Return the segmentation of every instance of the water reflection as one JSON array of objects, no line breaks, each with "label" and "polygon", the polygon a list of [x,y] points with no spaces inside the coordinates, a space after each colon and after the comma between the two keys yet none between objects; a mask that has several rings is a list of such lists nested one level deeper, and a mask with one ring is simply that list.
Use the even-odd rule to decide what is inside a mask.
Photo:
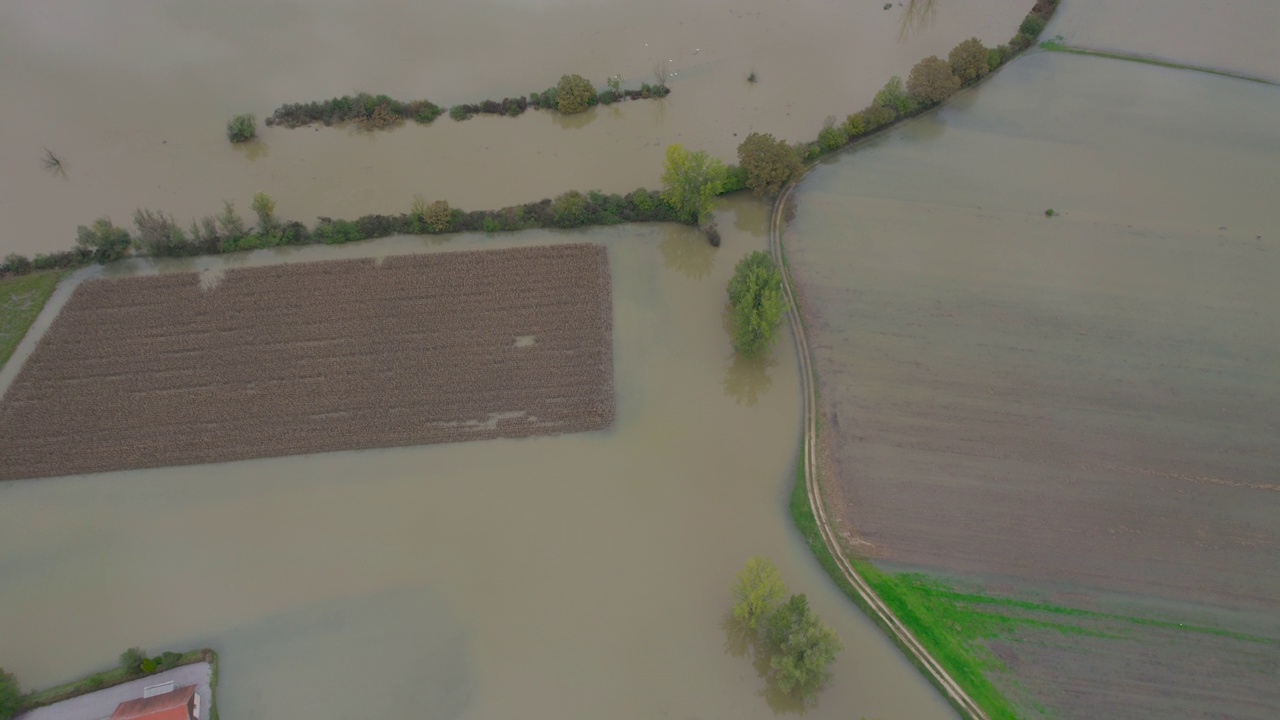
[{"label": "water reflection", "polygon": [[901,40],[909,37],[916,31],[921,30],[935,19],[937,9],[935,0],[907,0],[901,20],[899,35]]},{"label": "water reflection", "polygon": [[722,617],[720,625],[724,634],[723,647],[726,655],[735,658],[749,658],[753,669],[759,679],[764,681],[764,686],[756,692],[759,697],[763,698],[775,714],[794,714],[803,715],[811,708],[816,706],[816,699],[808,701],[781,691],[772,679],[771,668],[772,654],[767,644],[761,640],[759,633],[752,630],[732,616],[731,612],[726,612]]},{"label": "water reflection", "polygon": [[[733,397],[738,405],[755,406],[763,394],[767,393],[773,383],[769,371],[780,363],[771,352],[752,358],[746,358],[734,351],[722,382],[722,386],[726,395]],[[722,326],[727,335],[733,336],[734,324],[730,305],[726,303],[722,313]]]},{"label": "water reflection", "polygon": [[574,130],[583,128],[597,117],[598,113],[598,107],[593,107],[581,113],[567,114],[556,112],[551,112],[550,114],[554,122],[562,128]]},{"label": "water reflection", "polygon": [[269,153],[269,146],[260,138],[256,138],[242,143],[233,143],[232,147],[242,154],[248,161],[255,161],[266,157]]},{"label": "water reflection", "polygon": [[701,233],[691,231],[683,226],[671,225],[663,227],[663,236],[659,246],[666,267],[677,271],[690,279],[699,279],[707,277],[712,271],[716,251]]}]

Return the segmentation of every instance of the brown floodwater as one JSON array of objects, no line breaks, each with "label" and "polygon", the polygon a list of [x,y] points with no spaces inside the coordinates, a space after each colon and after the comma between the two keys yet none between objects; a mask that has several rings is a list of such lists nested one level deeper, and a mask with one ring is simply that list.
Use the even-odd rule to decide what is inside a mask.
[{"label": "brown floodwater", "polygon": [[758,364],[735,361],[724,326],[725,284],[738,257],[765,246],[765,205],[743,197],[722,203],[717,216],[725,241],[718,250],[683,225],[644,225],[577,232],[531,232],[493,237],[397,238],[337,247],[313,247],[149,264],[136,261],[106,268],[106,273],[200,270],[212,281],[226,266],[580,241],[606,244],[613,274],[617,421],[608,431],[553,437],[324,454],[0,484],[0,634],[4,665],[29,686],[45,686],[109,664],[131,644],[158,650],[210,644],[223,654],[219,702],[223,717],[683,717],[768,717],[801,709],[771,694],[725,622],[732,576],[753,553],[774,557],[792,591],[803,592],[847,644],[811,717],[953,718],[955,714],[870,622],[834,588],[798,537],[785,510],[798,447],[800,406],[796,358],[787,342]]},{"label": "brown floodwater", "polygon": [[1202,73],[1064,53],[1036,53],[1018,59],[985,84],[817,169],[803,181],[786,246],[810,310],[831,455],[839,472],[835,504],[858,547],[891,568],[955,574],[1003,595],[1029,595],[1065,605],[1230,630],[1270,640],[1132,627],[1122,637],[1068,637],[1047,630],[1035,641],[996,648],[1011,672],[996,678],[1064,718],[1277,717],[1280,700],[1275,674],[1280,662],[1280,331],[1280,228],[1274,205],[1280,194],[1280,88]]},{"label": "brown floodwater", "polygon": [[[172,212],[184,224],[232,199],[245,214],[254,191],[271,193],[282,216],[312,222],[317,215],[344,217],[407,211],[416,193],[478,210],[551,197],[568,189],[618,191],[658,186],[665,145],[679,142],[733,161],[738,142],[756,129],[791,140],[813,139],[829,114],[841,117],[867,104],[881,84],[930,53],[944,54],[959,41],[975,35],[992,45],[1010,37],[1032,0],[957,0],[941,4],[930,20],[904,37],[900,34],[901,7],[883,11],[881,3],[583,0],[524,2],[325,0],[304,3],[202,2],[198,0],[16,0],[0,4],[0,94],[10,99],[0,117],[0,254],[50,252],[72,246],[76,227],[103,215],[128,225],[136,207]],[[662,102],[629,102],[568,118],[533,111],[518,118],[482,117],[459,123],[443,116],[429,127],[409,125],[390,132],[365,133],[346,128],[262,128],[257,142],[233,147],[225,138],[225,122],[235,113],[252,112],[261,120],[282,103],[317,100],[363,90],[405,98],[427,97],[442,106],[531,93],[554,84],[563,73],[580,73],[602,87],[607,76],[621,74],[629,88],[648,80],[658,61],[669,60],[673,93]],[[65,172],[52,175],[40,166],[44,147],[63,158]]]},{"label": "brown floodwater", "polygon": [[1197,0],[1069,0],[1063,3],[1044,33],[1044,38],[1061,34],[1068,43],[1087,48],[1136,54],[1173,62],[1217,69],[1280,83],[1280,57],[1275,42],[1280,33],[1280,4],[1272,0],[1228,0],[1221,2],[1202,2]]}]

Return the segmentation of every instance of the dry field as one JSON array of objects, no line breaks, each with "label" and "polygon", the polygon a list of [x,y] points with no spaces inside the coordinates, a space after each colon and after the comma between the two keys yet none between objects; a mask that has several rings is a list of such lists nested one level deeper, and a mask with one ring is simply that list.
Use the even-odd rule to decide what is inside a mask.
[{"label": "dry field", "polygon": [[86,282],[76,291],[11,386],[0,407],[0,434],[5,448],[0,480],[330,451],[584,431],[607,427],[613,420],[612,311],[606,250],[593,244],[545,247],[312,263],[229,270],[217,285],[205,288],[195,273]]}]

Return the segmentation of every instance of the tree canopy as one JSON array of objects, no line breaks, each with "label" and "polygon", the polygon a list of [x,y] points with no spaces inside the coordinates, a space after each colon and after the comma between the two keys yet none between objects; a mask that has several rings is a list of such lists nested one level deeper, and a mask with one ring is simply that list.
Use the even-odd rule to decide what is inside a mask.
[{"label": "tree canopy", "polygon": [[810,610],[805,594],[793,595],[768,618],[767,638],[774,650],[770,665],[774,681],[781,691],[807,698],[814,695],[830,677],[828,667],[843,646],[838,637]]},{"label": "tree canopy", "polygon": [[948,61],[954,74],[964,83],[971,83],[985,76],[989,71],[988,50],[977,37],[962,41],[949,54]]},{"label": "tree canopy", "polygon": [[567,114],[572,114],[585,111],[596,102],[596,92],[591,82],[577,74],[563,75],[557,86],[555,97],[558,111]]},{"label": "tree canopy", "polygon": [[782,582],[777,567],[766,557],[756,556],[748,559],[746,565],[737,575],[737,582],[734,587],[734,601],[732,609],[733,616],[747,627],[753,630],[757,629],[758,625],[769,616],[786,595],[786,589]]},{"label": "tree canopy", "polygon": [[703,223],[710,218],[713,200],[720,192],[727,176],[727,168],[720,160],[708,156],[705,151],[687,151],[680,143],[667,146],[665,168],[662,178],[663,186],[662,197],[673,206],[679,216],[688,222]]},{"label": "tree canopy", "polygon": [[913,67],[907,81],[907,91],[914,99],[927,104],[935,104],[944,101],[960,87],[961,81],[953,72],[950,64],[935,55],[922,60]]},{"label": "tree canopy", "polygon": [[750,188],[755,195],[773,195],[798,176],[803,167],[801,160],[793,148],[784,141],[776,139],[772,135],[753,132],[747,136],[738,148],[739,165],[746,174],[746,187]]},{"label": "tree canopy", "polygon": [[753,357],[768,349],[775,340],[785,303],[782,292],[780,271],[770,256],[765,252],[755,251],[738,262],[727,289],[731,305],[734,327],[733,344],[737,352],[746,357]]}]

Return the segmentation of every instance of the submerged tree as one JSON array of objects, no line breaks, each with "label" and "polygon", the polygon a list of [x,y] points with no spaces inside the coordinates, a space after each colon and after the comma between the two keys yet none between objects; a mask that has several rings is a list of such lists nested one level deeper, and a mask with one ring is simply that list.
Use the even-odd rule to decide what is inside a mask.
[{"label": "submerged tree", "polygon": [[744,568],[737,575],[737,579],[733,591],[734,600],[732,611],[734,618],[753,630],[771,614],[786,594],[786,589],[781,580],[778,569],[767,557],[755,556],[748,559]]},{"label": "submerged tree", "polygon": [[755,251],[741,260],[736,266],[734,276],[730,279],[727,290],[729,295],[734,323],[733,345],[736,351],[745,357],[752,357],[766,350],[775,340],[785,302],[782,292],[780,271],[770,256],[762,251]]},{"label": "submerged tree", "polygon": [[801,160],[793,148],[784,141],[776,139],[772,135],[753,132],[747,136],[738,148],[739,165],[746,174],[745,185],[757,195],[771,195],[776,193],[783,187],[797,177],[803,168]]},{"label": "submerged tree", "polygon": [[805,594],[793,595],[768,618],[767,639],[775,651],[770,663],[773,679],[778,688],[785,693],[807,698],[816,694],[830,677],[829,667],[843,646],[833,630],[826,626],[809,608]]},{"label": "submerged tree", "polygon": [[727,176],[727,169],[720,160],[708,156],[705,151],[687,151],[680,143],[667,146],[665,168],[662,178],[663,185],[662,196],[686,222],[701,224],[709,219],[714,198],[720,193]]}]

